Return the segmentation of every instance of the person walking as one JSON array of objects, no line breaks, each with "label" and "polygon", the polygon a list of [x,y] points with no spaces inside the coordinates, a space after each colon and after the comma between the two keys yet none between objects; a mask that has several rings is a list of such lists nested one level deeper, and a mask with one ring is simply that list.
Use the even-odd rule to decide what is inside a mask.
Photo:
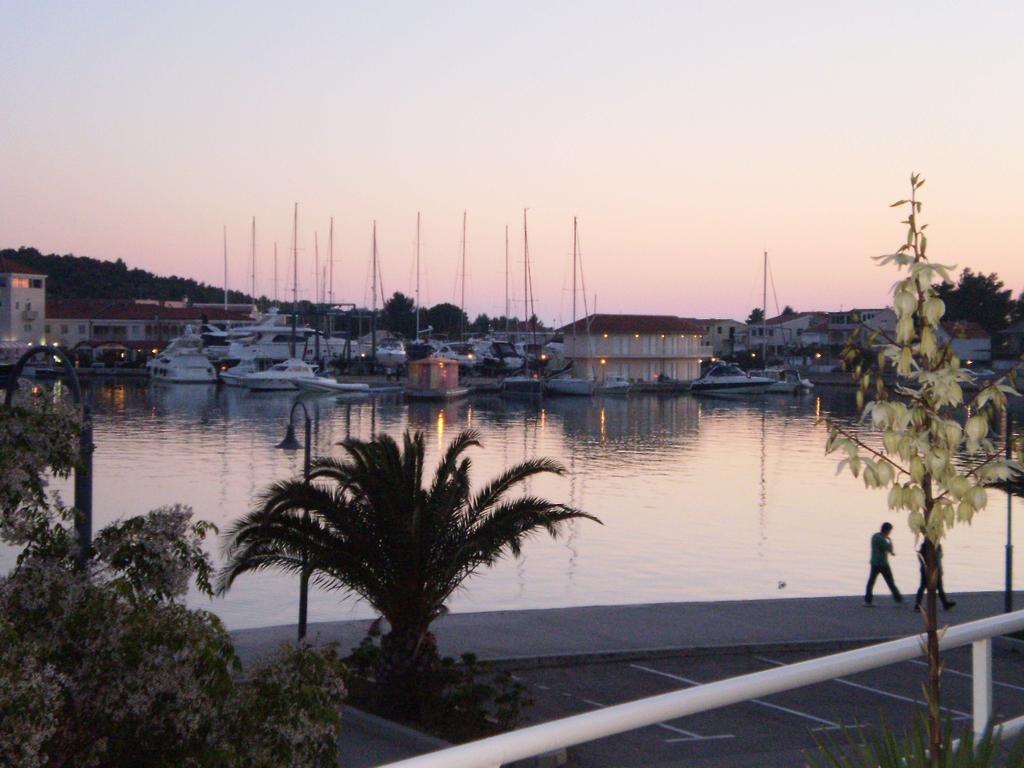
[{"label": "person walking", "polygon": [[877,577],[881,574],[893,596],[894,600],[898,603],[902,602],[902,596],[895,583],[888,561],[888,557],[895,554],[891,539],[892,523],[886,522],[881,525],[880,531],[874,534],[871,539],[870,575],[867,582],[864,602],[865,606],[871,607],[873,603],[873,589]]},{"label": "person walking", "polygon": [[934,549],[937,567],[937,592],[944,610],[951,610],[957,603],[947,598],[943,585],[943,574],[942,561],[943,553],[941,544],[936,548],[926,536],[918,551],[918,558],[920,569],[920,581],[913,610],[919,613],[923,596],[927,587],[927,557],[930,550]]}]

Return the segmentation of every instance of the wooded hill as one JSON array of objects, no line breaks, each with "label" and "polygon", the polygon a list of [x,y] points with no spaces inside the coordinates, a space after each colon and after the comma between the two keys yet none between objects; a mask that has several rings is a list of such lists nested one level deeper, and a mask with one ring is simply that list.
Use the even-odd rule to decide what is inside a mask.
[{"label": "wooded hill", "polygon": [[[0,255],[47,274],[47,297],[54,299],[148,299],[178,301],[186,299],[195,303],[211,303],[224,301],[223,288],[176,276],[160,276],[143,269],[129,268],[123,260],[109,261],[73,255],[43,254],[34,248],[24,248],[0,250]],[[229,291],[228,300],[233,303],[252,303],[252,297],[239,291]]]}]

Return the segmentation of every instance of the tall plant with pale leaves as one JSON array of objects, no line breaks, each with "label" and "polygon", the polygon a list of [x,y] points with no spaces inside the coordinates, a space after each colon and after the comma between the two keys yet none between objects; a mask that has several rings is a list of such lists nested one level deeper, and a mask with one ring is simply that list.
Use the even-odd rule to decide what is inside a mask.
[{"label": "tall plant with pale leaves", "polygon": [[[911,196],[891,205],[908,211],[906,240],[895,253],[875,258],[881,266],[894,265],[903,275],[894,285],[892,306],[897,319],[894,333],[862,327],[853,333],[843,354],[843,364],[858,380],[857,400],[863,424],[850,426],[831,421],[826,451],[843,455],[837,471],[847,470],[871,488],[888,490],[888,508],[905,514],[910,530],[938,545],[946,533],[958,523],[969,523],[987,504],[986,486],[1012,478],[1022,468],[1018,462],[1004,459],[994,440],[1009,396],[1018,396],[1015,380],[1003,378],[978,388],[975,377],[955,352],[950,341],[940,344],[940,323],[946,310],[933,285],[951,282],[952,267],[928,259],[927,225],[920,222],[922,206],[917,194],[925,181],[916,173],[911,176]],[[928,548],[926,566],[927,597],[925,616],[927,637],[929,730],[932,765],[938,766],[943,746],[940,712],[940,671],[936,602],[938,567],[934,548]]]}]

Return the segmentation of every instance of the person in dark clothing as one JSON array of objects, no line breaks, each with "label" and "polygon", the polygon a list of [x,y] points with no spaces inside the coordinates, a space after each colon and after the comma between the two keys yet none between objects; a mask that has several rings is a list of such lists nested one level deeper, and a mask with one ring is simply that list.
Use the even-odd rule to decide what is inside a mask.
[{"label": "person in dark clothing", "polygon": [[936,548],[926,536],[918,552],[918,557],[920,569],[920,581],[913,610],[920,611],[921,602],[927,587],[927,555],[930,550],[935,549],[937,568],[937,592],[944,610],[949,610],[955,606],[956,602],[947,598],[943,588],[942,548],[941,544]]},{"label": "person in dark clothing", "polygon": [[897,603],[902,602],[902,596],[895,583],[888,561],[890,555],[895,555],[891,539],[891,532],[893,527],[890,522],[885,522],[877,533],[872,536],[871,543],[870,573],[867,583],[864,601],[865,606],[872,606],[874,585],[878,575],[882,576]]}]

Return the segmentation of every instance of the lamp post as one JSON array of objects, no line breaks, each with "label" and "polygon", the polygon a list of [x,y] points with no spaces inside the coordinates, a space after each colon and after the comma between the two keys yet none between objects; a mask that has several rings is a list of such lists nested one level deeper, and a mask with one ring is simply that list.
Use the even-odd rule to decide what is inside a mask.
[{"label": "lamp post", "polygon": [[[303,475],[305,483],[309,483],[311,468],[311,428],[312,424],[309,412],[304,402],[296,400],[290,411],[285,438],[275,447],[285,450],[295,450],[304,447],[304,464]],[[305,640],[307,625],[309,572],[306,551],[302,556],[302,568],[300,574],[299,614],[298,619],[298,641]],[[300,406],[304,414],[304,446],[298,442],[296,438],[294,426],[294,416],[296,411]],[[309,513],[307,509],[304,513],[304,523],[309,523]]]},{"label": "lamp post", "polygon": [[53,359],[61,364],[70,384],[73,402],[81,407],[82,419],[79,440],[79,458],[74,472],[75,514],[75,525],[79,546],[76,560],[83,565],[88,558],[91,547],[92,529],[92,455],[94,449],[91,410],[83,401],[79,379],[69,356],[64,348],[39,346],[30,349],[23,353],[9,375],[6,387],[5,407],[10,407],[21,375],[25,366],[31,358],[41,355],[52,355]]},{"label": "lamp post", "polygon": [[[1005,574],[1004,611],[1010,613],[1013,609],[1012,573],[1013,567],[1012,520],[1012,503],[1013,493],[1009,484],[1006,489],[1007,503],[1007,537],[1005,549]],[[1012,432],[1013,422],[1011,413],[1008,406],[1006,410],[1005,435],[1005,456],[1008,461],[1012,459]]]}]

